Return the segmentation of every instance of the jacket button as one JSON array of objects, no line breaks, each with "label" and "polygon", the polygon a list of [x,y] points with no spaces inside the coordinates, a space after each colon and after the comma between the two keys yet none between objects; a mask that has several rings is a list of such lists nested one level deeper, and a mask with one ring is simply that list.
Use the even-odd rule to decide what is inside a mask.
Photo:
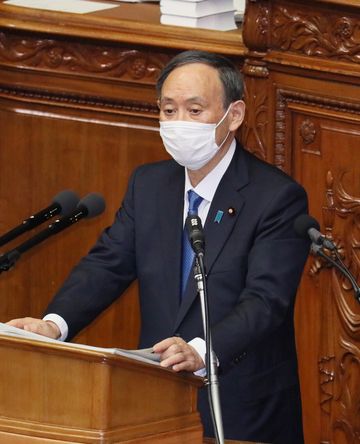
[{"label": "jacket button", "polygon": [[236,365],[237,364],[246,356],[246,352],[244,352],[242,353],[238,356],[233,359],[233,361]]}]

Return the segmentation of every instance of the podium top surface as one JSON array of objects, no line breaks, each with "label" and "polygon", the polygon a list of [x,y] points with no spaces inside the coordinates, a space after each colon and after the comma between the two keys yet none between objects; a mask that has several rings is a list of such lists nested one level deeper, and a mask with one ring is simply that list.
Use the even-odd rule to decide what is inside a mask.
[{"label": "podium top surface", "polygon": [[48,355],[68,356],[78,360],[104,364],[115,367],[125,367],[134,370],[157,374],[160,372],[163,378],[186,380],[186,382],[194,386],[199,387],[203,385],[203,379],[188,373],[176,373],[170,369],[164,368],[157,364],[148,362],[125,350],[106,348],[93,347],[79,344],[65,343],[53,340],[45,341],[35,340],[30,338],[9,336],[0,333],[0,347],[7,347],[30,351]]}]

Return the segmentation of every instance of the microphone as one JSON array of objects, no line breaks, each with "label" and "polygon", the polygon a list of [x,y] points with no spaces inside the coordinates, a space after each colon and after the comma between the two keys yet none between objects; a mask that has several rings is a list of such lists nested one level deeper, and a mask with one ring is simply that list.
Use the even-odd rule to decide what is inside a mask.
[{"label": "microphone", "polygon": [[320,226],[316,219],[306,214],[304,214],[297,217],[294,223],[294,230],[300,237],[305,238],[309,237],[312,242],[318,246],[324,247],[332,251],[337,249],[333,242],[324,236],[319,230]]},{"label": "microphone", "polygon": [[0,257],[0,272],[9,270],[21,256],[21,254],[25,252],[34,246],[44,241],[49,237],[58,233],[84,218],[92,218],[102,213],[105,208],[105,201],[101,194],[97,193],[90,193],[80,200],[75,210],[69,215],[56,220],[55,222],[51,224],[44,230],[40,232],[33,237],[1,256]]},{"label": "microphone", "polygon": [[65,216],[71,213],[79,202],[79,198],[75,192],[71,190],[64,190],[57,194],[52,200],[52,202],[49,206],[26,219],[19,225],[0,237],[0,246],[4,245],[27,231],[32,229],[49,219],[58,214]]},{"label": "microphone", "polygon": [[[70,214],[66,217],[55,221],[56,222],[48,227],[48,228],[56,232],[58,232],[67,227],[75,223],[84,218],[90,218],[95,217],[99,215],[104,212],[106,205],[105,201],[103,197],[100,193],[90,193],[80,200],[75,210]],[[54,225],[54,227],[51,226]]]},{"label": "microphone", "polygon": [[203,229],[200,217],[195,215],[187,216],[185,223],[186,229],[189,237],[190,243],[196,255],[197,256],[202,255],[203,257],[205,248],[205,243]]},{"label": "microphone", "polygon": [[[311,250],[314,255],[318,255],[337,268],[350,282],[353,288],[356,299],[360,304],[360,288],[356,281],[356,280],[348,268],[343,262],[339,253],[338,252],[336,247],[332,241],[328,239],[318,231],[320,227],[316,219],[308,215],[305,214],[298,216],[294,223],[294,231],[301,237],[310,237],[312,243]],[[333,257],[327,254],[323,251],[323,247],[333,252]]]}]

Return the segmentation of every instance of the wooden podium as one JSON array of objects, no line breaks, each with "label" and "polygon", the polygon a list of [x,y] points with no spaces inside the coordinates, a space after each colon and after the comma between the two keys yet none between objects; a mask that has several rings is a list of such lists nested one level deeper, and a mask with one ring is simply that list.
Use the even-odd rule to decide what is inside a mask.
[{"label": "wooden podium", "polygon": [[198,388],[202,383],[198,378],[174,373],[161,367],[136,360],[103,352],[73,348],[61,343],[54,344],[0,335],[0,442],[8,444],[51,443],[134,443],[199,444],[203,442],[202,427],[196,405]]}]

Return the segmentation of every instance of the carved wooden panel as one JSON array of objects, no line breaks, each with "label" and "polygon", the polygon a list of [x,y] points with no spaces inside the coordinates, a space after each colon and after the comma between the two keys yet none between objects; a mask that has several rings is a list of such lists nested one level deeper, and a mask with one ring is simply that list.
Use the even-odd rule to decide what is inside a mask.
[{"label": "carved wooden panel", "polygon": [[[360,105],[354,102],[341,100],[340,98],[331,98],[319,95],[313,92],[307,92],[295,90],[276,89],[276,96],[275,133],[275,149],[274,164],[288,173],[292,175],[292,163],[297,164],[293,160],[293,154],[291,144],[293,134],[289,132],[289,110],[304,106],[317,108],[321,110],[326,110],[333,112],[337,112],[353,114],[355,120],[360,113]],[[309,117],[302,121],[300,126],[296,131],[296,136],[300,136],[303,146],[302,151],[316,154],[321,156],[321,143],[318,125],[320,124]],[[288,130],[288,134],[285,138],[286,130]]]},{"label": "carved wooden panel", "polygon": [[[345,262],[360,281],[359,223],[360,171],[360,6],[358,1],[320,0],[311,2],[304,0],[248,0],[245,21],[244,40],[248,47],[244,69],[248,110],[242,136],[251,151],[273,163],[303,184],[309,195],[310,213],[320,221],[322,231],[334,240]],[[359,332],[360,304],[354,300],[352,289],[339,273],[317,258],[311,257],[307,264],[297,299],[296,322],[297,342],[302,392],[305,444],[346,444],[360,442],[360,426],[359,419],[360,401]]]},{"label": "carved wooden panel", "polygon": [[47,70],[65,73],[85,74],[92,77],[108,77],[130,81],[140,81],[146,83],[154,84],[162,68],[170,58],[169,55],[141,50],[128,46],[108,43],[100,45],[96,43],[86,43],[78,40],[46,38],[42,35],[11,33],[0,32],[0,60],[3,66],[12,66],[28,68],[34,70]]},{"label": "carved wooden panel", "polygon": [[266,81],[261,81],[257,79],[246,77],[244,92],[244,98],[246,105],[246,115],[241,129],[242,133],[242,140],[247,149],[260,158],[264,160],[268,159],[269,153],[268,134],[269,136],[268,128],[269,124],[268,113],[269,101]]},{"label": "carved wooden panel", "polygon": [[269,71],[267,65],[262,59],[266,53],[269,28],[269,8],[267,4],[260,3],[252,5],[252,8],[247,8],[245,13],[244,30],[243,34],[245,43],[249,49],[243,69],[244,81],[244,98],[246,105],[246,113],[241,132],[241,138],[245,147],[260,158],[266,160],[272,157],[270,152],[271,148],[269,126],[270,119],[269,98],[269,82],[268,84]]},{"label": "carved wooden panel", "polygon": [[[299,296],[297,310],[299,357],[302,374],[309,373],[308,366],[317,364],[317,378],[310,381],[303,379],[303,393],[305,424],[313,420],[313,415],[307,414],[314,407],[312,397],[318,393],[316,402],[320,410],[320,442],[327,443],[357,442],[360,431],[358,417],[360,398],[355,387],[360,379],[360,334],[360,304],[355,301],[351,285],[339,273],[317,258],[310,258],[307,266]],[[329,118],[325,112],[314,115],[310,107],[307,112],[302,108],[300,113],[294,104],[292,112],[292,125],[295,177],[303,183],[309,194],[311,213],[320,221],[322,230],[329,238],[333,239],[346,264],[359,281],[360,275],[360,218],[360,166],[359,162],[360,122],[360,113],[353,116],[339,114],[336,118]]]},{"label": "carved wooden panel", "polygon": [[308,2],[299,2],[300,4],[293,2],[276,2],[272,12],[272,30],[270,47],[274,49],[302,54],[308,56],[322,57],[322,58],[356,63],[360,63],[360,28],[359,15],[353,10],[349,9],[340,15],[336,9],[329,6],[324,15],[324,9]]}]

